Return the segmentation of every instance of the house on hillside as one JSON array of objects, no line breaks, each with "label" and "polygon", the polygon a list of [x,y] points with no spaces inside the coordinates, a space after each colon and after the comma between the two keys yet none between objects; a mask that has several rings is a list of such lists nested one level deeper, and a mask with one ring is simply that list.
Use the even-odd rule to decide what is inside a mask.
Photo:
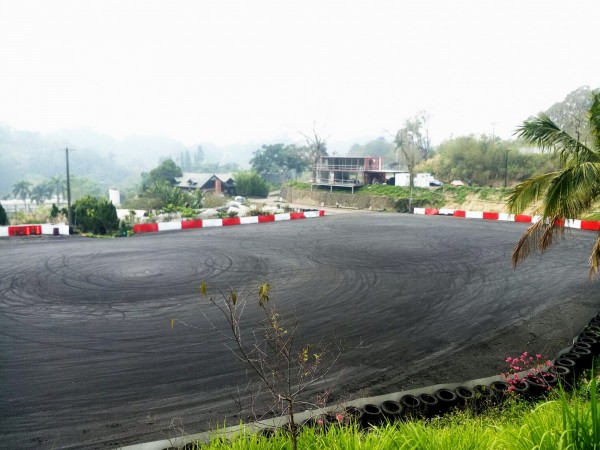
[{"label": "house on hillside", "polygon": [[211,193],[215,195],[235,195],[235,182],[232,174],[228,173],[222,174],[204,173],[184,172],[181,177],[177,177],[174,186],[187,190],[193,190],[200,189],[205,193]]},{"label": "house on hillside", "polygon": [[334,187],[349,187],[354,193],[354,187],[358,187],[370,184],[385,184],[389,170],[384,169],[383,157],[377,156],[321,156],[314,169],[315,178],[311,182],[311,186],[329,186],[331,190]]}]

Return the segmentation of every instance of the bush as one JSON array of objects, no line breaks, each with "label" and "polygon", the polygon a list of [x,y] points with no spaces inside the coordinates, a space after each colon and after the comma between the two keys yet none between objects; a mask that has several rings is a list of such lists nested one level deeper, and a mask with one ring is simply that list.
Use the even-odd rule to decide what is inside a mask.
[{"label": "bush", "polygon": [[1,203],[0,204],[0,226],[4,226],[9,224],[8,218],[6,212],[3,207]]},{"label": "bush", "polygon": [[76,201],[72,207],[74,222],[78,229],[82,231],[100,235],[108,234],[119,230],[119,220],[117,216],[116,209],[112,203],[105,199],[91,196],[86,196]]},{"label": "bush", "polygon": [[255,172],[249,171],[244,171],[236,174],[235,178],[236,190],[237,195],[248,197],[268,197],[269,187],[267,182]]}]

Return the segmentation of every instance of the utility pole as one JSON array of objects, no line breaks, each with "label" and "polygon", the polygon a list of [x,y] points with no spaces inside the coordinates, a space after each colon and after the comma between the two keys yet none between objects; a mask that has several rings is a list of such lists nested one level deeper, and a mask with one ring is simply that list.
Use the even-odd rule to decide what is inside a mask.
[{"label": "utility pole", "polygon": [[68,218],[69,234],[73,234],[73,220],[72,216],[71,197],[70,179],[69,164],[69,149],[65,147],[66,161],[67,194],[68,210]]}]

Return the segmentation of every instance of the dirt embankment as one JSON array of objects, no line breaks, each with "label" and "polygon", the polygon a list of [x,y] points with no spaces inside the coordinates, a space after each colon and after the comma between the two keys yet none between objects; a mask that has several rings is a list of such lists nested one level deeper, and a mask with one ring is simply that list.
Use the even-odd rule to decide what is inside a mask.
[{"label": "dirt embankment", "polygon": [[[281,196],[286,202],[316,206],[331,206],[340,205],[347,208],[382,210],[396,210],[398,199],[382,196],[351,195],[351,193],[331,192],[320,190],[311,191],[307,190],[291,189],[285,186],[281,191]],[[456,195],[456,192],[444,194],[445,201],[442,205],[422,205],[426,206],[434,206],[451,209],[458,209],[470,211],[509,212],[505,199],[498,193],[491,191],[482,197],[481,193],[469,193],[463,196]]]}]

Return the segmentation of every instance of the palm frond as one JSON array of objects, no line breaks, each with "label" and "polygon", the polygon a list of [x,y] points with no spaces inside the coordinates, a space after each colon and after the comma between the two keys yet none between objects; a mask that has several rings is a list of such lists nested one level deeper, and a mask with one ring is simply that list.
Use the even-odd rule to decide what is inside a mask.
[{"label": "palm frond", "polygon": [[511,189],[508,200],[509,213],[518,214],[522,212],[533,203],[536,203],[542,196],[553,179],[561,173],[559,172],[551,172],[527,180],[519,184]]},{"label": "palm frond", "polygon": [[513,269],[522,261],[528,257],[536,247],[536,243],[538,242],[539,236],[542,232],[543,224],[542,220],[529,227],[525,233],[521,237],[513,249],[512,256]]},{"label": "palm frond", "polygon": [[600,155],[566,132],[561,130],[546,114],[542,113],[526,121],[516,131],[517,136],[523,138],[529,142],[545,150],[550,150],[557,154],[564,164],[570,159],[575,158],[581,161],[591,161],[600,162]]},{"label": "palm frond", "polygon": [[573,219],[577,219],[588,210],[592,203],[597,200],[600,190],[600,163],[583,163],[566,168],[555,174],[547,185],[547,189],[544,195],[542,210],[543,217],[561,217]]},{"label": "palm frond", "polygon": [[561,217],[554,217],[548,220],[541,220],[530,226],[520,239],[513,249],[512,256],[513,269],[522,261],[528,257],[531,253],[537,250],[543,252],[549,248],[555,241],[556,232],[560,232],[561,236],[564,232],[564,223]]}]

